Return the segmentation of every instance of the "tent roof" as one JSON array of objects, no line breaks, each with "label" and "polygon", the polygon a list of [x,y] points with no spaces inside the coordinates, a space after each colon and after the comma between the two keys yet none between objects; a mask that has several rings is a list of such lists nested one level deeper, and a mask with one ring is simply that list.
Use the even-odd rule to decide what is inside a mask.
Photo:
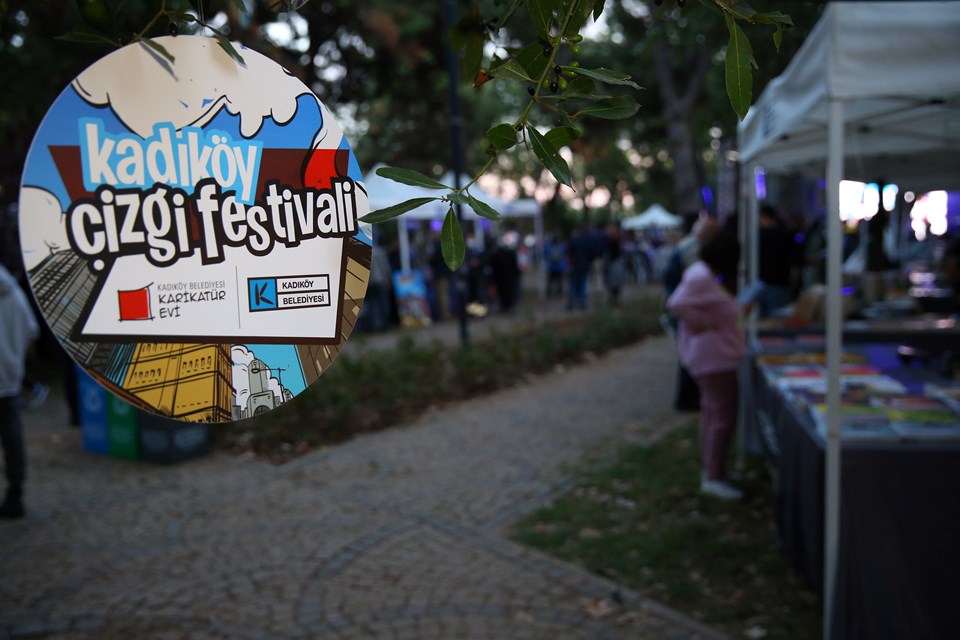
[{"label": "tent roof", "polygon": [[680,226],[683,221],[681,217],[671,213],[657,202],[649,207],[642,213],[621,221],[621,228],[626,229],[635,229],[657,227],[673,227]]},{"label": "tent roof", "polygon": [[739,127],[740,162],[763,165],[767,170],[793,170],[823,175],[822,164],[827,155],[827,131],[831,98],[844,102],[846,177],[870,181],[883,177],[915,189],[960,186],[960,2],[946,1],[898,2],[832,2],[783,74],[769,83]]}]

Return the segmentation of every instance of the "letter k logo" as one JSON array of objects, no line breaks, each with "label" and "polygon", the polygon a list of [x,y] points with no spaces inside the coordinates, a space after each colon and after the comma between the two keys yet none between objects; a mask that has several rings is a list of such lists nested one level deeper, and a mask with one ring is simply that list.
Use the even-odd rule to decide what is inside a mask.
[{"label": "letter k logo", "polygon": [[266,306],[268,305],[273,306],[276,304],[274,300],[267,298],[265,294],[269,283],[264,283],[262,286],[255,289],[255,306]]},{"label": "letter k logo", "polygon": [[273,310],[278,309],[277,298],[277,283],[275,278],[252,278],[248,280],[249,306],[251,312]]}]

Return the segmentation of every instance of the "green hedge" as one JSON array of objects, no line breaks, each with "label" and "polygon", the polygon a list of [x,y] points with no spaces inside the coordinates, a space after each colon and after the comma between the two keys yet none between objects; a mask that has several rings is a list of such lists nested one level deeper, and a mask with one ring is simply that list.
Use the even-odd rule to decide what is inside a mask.
[{"label": "green hedge", "polygon": [[439,342],[418,343],[408,336],[399,338],[396,348],[364,352],[358,356],[341,354],[323,376],[288,405],[258,418],[214,427],[214,437],[220,448],[257,454],[280,462],[321,446],[341,442],[361,433],[383,429],[413,418],[431,406],[464,399],[511,386],[534,375],[549,372],[559,365],[569,365],[660,332],[659,319],[661,300],[653,296],[616,309],[602,308],[590,314],[579,314],[538,321],[518,321],[509,332],[492,333],[489,339],[474,342],[465,347],[445,345]]}]

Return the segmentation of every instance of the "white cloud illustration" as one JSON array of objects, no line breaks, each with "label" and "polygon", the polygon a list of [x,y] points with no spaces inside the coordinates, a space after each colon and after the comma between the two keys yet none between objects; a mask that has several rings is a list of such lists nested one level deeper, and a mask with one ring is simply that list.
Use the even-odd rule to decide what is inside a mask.
[{"label": "white cloud illustration", "polygon": [[21,190],[19,205],[19,217],[20,239],[25,267],[28,271],[34,268],[45,258],[53,252],[69,248],[66,230],[63,223],[64,213],[61,204],[57,198],[47,190],[35,187],[24,186]]},{"label": "white cloud illustration", "polygon": [[[172,64],[144,45],[128,46],[83,72],[74,80],[73,85],[83,99],[96,106],[109,106],[130,130],[145,138],[150,136],[157,122],[170,122],[178,130],[186,126],[203,127],[224,108],[231,114],[240,116],[240,132],[247,138],[253,137],[260,129],[265,118],[271,118],[280,125],[289,122],[296,114],[298,97],[306,94],[313,95],[301,81],[283,70],[272,60],[254,51],[235,45],[245,62],[245,66],[232,59],[212,37],[164,37],[155,39],[175,57]],[[334,149],[343,133],[328,126],[333,122],[324,108],[325,125],[322,135],[330,140],[315,140],[314,144]],[[119,64],[123,65],[123,73],[116,72]]]}]

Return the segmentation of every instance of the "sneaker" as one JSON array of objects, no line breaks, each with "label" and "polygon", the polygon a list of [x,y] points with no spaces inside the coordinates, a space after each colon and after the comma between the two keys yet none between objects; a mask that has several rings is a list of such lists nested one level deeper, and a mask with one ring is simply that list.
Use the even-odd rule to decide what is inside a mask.
[{"label": "sneaker", "polygon": [[701,493],[725,500],[730,500],[734,501],[743,499],[743,492],[723,480],[710,480],[705,478],[701,481],[700,490]]},{"label": "sneaker", "polygon": [[9,519],[16,519],[24,517],[25,511],[22,502],[6,499],[0,506],[0,518]]},{"label": "sneaker", "polygon": [[49,388],[43,384],[35,383],[32,387],[30,396],[26,399],[25,406],[28,409],[35,409],[40,407],[45,401],[49,393]]}]

